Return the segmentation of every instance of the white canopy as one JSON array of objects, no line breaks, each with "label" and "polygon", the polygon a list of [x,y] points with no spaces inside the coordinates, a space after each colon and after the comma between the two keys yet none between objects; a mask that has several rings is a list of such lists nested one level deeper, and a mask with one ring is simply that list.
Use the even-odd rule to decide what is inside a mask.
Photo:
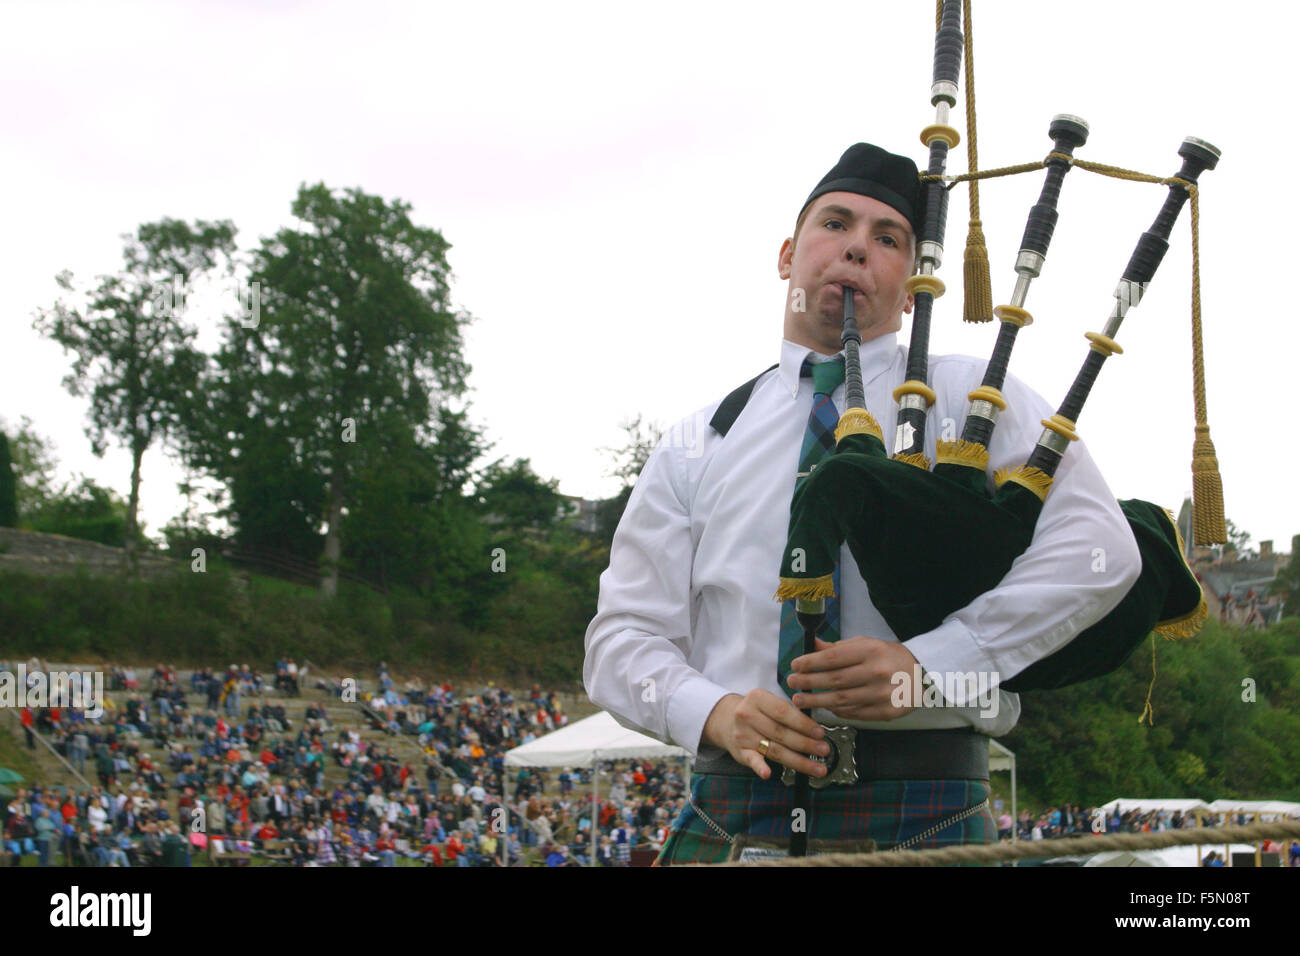
[{"label": "white canopy", "polygon": [[604,760],[679,757],[687,756],[687,751],[620,726],[609,713],[602,711],[507,752],[504,763],[509,767],[590,767],[595,759]]},{"label": "white canopy", "polygon": [[989,771],[994,772],[1001,771],[1014,773],[1015,759],[1014,753],[994,739],[989,738]]},{"label": "white canopy", "polygon": [[[611,760],[644,758],[689,757],[688,752],[680,747],[666,744],[640,733],[623,727],[607,712],[602,711],[507,752],[504,763],[508,767],[592,767],[597,760]],[[592,773],[593,806],[597,805],[598,774]],[[590,824],[592,831],[592,848],[596,846],[596,822],[594,813]],[[506,859],[507,841],[501,840],[502,862]],[[593,851],[589,862],[593,867],[597,861]],[[509,789],[510,778],[506,775],[506,784]]]},{"label": "white canopy", "polygon": [[1209,805],[1212,811],[1219,813],[1240,813],[1283,816],[1288,817],[1300,817],[1300,803],[1277,801],[1258,801],[1219,799]]},{"label": "white canopy", "polygon": [[1198,799],[1176,798],[1117,798],[1105,804],[1100,808],[1108,813],[1118,806],[1123,811],[1137,810],[1145,812],[1154,811],[1181,811],[1184,815],[1198,811],[1209,813],[1215,812],[1211,806]]},{"label": "white canopy", "polygon": [[[1185,845],[1157,849],[1114,851],[1099,853],[1089,858],[1083,865],[1089,867],[1200,867],[1202,859],[1211,850],[1217,850],[1222,857],[1225,848],[1221,845],[1207,845],[1203,846]],[[1248,844],[1230,844],[1231,852],[1255,854],[1255,847]]]}]

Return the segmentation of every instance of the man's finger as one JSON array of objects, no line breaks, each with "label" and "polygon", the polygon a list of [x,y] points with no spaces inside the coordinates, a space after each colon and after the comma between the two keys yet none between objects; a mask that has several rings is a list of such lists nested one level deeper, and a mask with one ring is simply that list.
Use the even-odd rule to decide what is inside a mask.
[{"label": "man's finger", "polygon": [[742,752],[746,757],[750,768],[762,779],[767,780],[771,773],[771,769],[767,764],[762,755],[753,750],[743,750]]},{"label": "man's finger", "polygon": [[821,725],[795,707],[788,701],[769,694],[762,698],[759,704],[760,712],[779,726],[785,727],[816,740],[821,740],[826,734]]},{"label": "man's finger", "polygon": [[825,776],[827,771],[825,765],[808,757],[804,753],[787,747],[783,744],[773,741],[767,752],[768,757],[785,766],[808,775],[816,777]]},{"label": "man's finger", "polygon": [[[762,737],[770,742],[767,756],[772,756],[774,748],[779,744],[784,752],[795,753],[803,755],[814,754],[825,756],[830,753],[830,745],[824,740],[805,735],[794,730],[774,723],[771,730]],[[785,765],[786,761],[774,756],[772,757]]]}]

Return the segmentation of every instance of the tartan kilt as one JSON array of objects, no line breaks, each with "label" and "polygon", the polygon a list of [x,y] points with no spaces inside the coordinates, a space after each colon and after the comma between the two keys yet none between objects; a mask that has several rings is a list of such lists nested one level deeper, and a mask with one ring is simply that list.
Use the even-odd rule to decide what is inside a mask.
[{"label": "tartan kilt", "polygon": [[[881,780],[811,791],[809,814],[809,837],[816,839],[873,839],[879,850],[887,850],[923,832],[946,818],[988,799],[991,790],[986,780]],[[752,775],[746,777],[693,773],[690,782],[693,803],[730,835],[745,833],[760,837],[789,839],[795,788]],[[655,865],[726,862],[729,858],[732,843],[710,826],[688,802],[675,822]],[[986,808],[912,845],[910,849],[996,843],[996,824],[990,808]]]}]

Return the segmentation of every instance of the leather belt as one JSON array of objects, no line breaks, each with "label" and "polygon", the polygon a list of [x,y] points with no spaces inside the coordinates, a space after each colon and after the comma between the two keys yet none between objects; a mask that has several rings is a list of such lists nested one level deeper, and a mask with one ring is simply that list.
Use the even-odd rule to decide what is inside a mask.
[{"label": "leather belt", "polygon": [[[856,730],[853,739],[853,757],[859,783],[876,780],[935,779],[988,779],[988,737],[969,728],[903,731]],[[698,756],[693,766],[694,773],[732,776],[754,776],[752,769],[737,762],[726,752],[716,757]],[[771,760],[767,760],[777,780],[786,767]]]}]

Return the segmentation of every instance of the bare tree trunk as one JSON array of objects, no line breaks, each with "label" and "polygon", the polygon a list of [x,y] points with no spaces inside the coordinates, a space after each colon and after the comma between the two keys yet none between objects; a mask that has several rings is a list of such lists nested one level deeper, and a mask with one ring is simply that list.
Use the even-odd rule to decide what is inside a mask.
[{"label": "bare tree trunk", "polygon": [[129,500],[125,526],[124,561],[125,570],[128,575],[134,575],[136,568],[135,540],[138,520],[139,492],[141,480],[141,466],[144,448],[137,444],[132,447],[132,458],[133,462]]},{"label": "bare tree trunk", "polygon": [[325,597],[333,598],[337,591],[339,561],[341,553],[341,533],[342,511],[344,499],[341,479],[336,472],[329,481],[327,504],[327,527],[324,554],[322,565],[321,594]]}]

